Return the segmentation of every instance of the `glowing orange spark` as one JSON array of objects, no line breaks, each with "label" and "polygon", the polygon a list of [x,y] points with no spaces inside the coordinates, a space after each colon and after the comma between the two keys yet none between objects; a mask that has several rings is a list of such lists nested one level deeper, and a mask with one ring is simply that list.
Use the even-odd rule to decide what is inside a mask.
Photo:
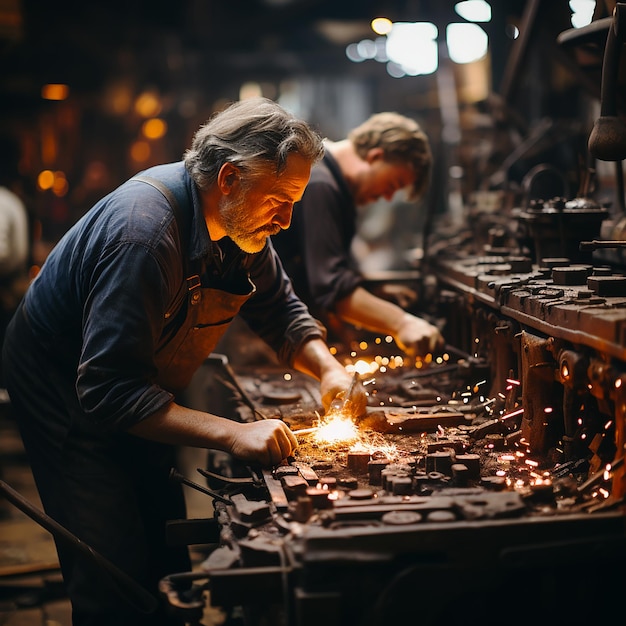
[{"label": "glowing orange spark", "polygon": [[317,443],[324,444],[344,442],[348,443],[359,439],[359,433],[356,424],[348,417],[341,413],[328,414],[326,419],[321,422],[314,434],[314,438]]}]

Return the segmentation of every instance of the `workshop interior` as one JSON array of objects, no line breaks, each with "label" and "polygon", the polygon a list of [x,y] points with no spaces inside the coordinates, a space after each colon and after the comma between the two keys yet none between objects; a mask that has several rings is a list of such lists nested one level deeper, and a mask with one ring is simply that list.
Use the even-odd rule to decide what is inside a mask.
[{"label": "workshop interior", "polygon": [[[168,523],[168,541],[200,549],[203,557],[191,571],[173,572],[159,587],[181,626],[218,623],[236,626],[540,625],[623,623],[626,551],[626,213],[623,162],[626,157],[626,3],[609,0],[373,0],[356,3],[319,0],[252,0],[246,3],[187,0],[180,2],[65,2],[54,4],[9,0],[0,4],[0,126],[19,140],[35,231],[33,266],[97,196],[148,165],[179,159],[198,123],[225,102],[261,94],[282,103],[332,140],[377,111],[396,111],[417,119],[430,138],[435,164],[428,194],[416,205],[399,196],[367,207],[360,215],[356,253],[372,291],[390,284],[408,287],[418,296],[406,308],[438,326],[447,344],[438,352],[414,358],[402,354],[391,338],[346,325],[328,330],[332,351],[369,397],[366,414],[357,420],[351,415],[350,396],[324,413],[316,381],[280,364],[243,324],[235,323],[195,376],[186,396],[191,405],[244,422],[279,417],[297,434],[299,444],[293,456],[271,469],[244,465],[222,451],[183,457],[170,476],[194,492],[202,515]],[[1,494],[50,533],[86,549],[5,482]],[[131,603],[150,606],[151,597],[97,554],[93,557]],[[206,622],[207,607],[214,607],[221,621]],[[0,419],[12,420],[7,406]]]}]

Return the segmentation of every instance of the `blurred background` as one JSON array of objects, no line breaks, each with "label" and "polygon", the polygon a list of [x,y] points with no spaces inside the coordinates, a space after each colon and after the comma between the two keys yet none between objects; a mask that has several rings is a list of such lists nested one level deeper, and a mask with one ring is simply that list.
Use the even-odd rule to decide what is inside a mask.
[{"label": "blurred background", "polygon": [[[270,97],[310,122],[326,137],[337,140],[372,113],[390,109],[415,118],[430,136],[437,164],[428,203],[430,213],[449,214],[453,223],[479,192],[516,188],[535,163],[552,162],[560,171],[577,172],[586,170],[586,141],[597,112],[601,55],[577,46],[556,43],[560,34],[612,14],[610,0],[299,0],[188,0],[82,1],[0,0],[0,132],[7,147],[0,150],[19,169],[19,189],[32,218],[34,267],[42,262],[52,244],[99,198],[133,174],[151,165],[180,159],[198,125],[229,102],[255,95]],[[419,247],[425,213],[397,199],[392,213],[384,203],[368,208],[361,217],[360,233],[365,269],[392,269],[409,263],[404,252]]]},{"label": "blurred background", "polygon": [[[619,154],[606,161],[590,157],[587,140],[601,111],[601,80],[604,50],[615,0],[126,0],[0,0],[0,189],[5,185],[21,197],[29,214],[31,279],[57,241],[96,201],[137,172],[160,163],[180,160],[195,131],[207,118],[231,102],[260,95],[276,100],[332,140],[339,140],[374,112],[395,111],[418,120],[430,138],[435,164],[430,192],[418,203],[408,203],[400,193],[390,201],[380,201],[360,211],[355,252],[367,277],[390,270],[414,280],[414,268],[428,269],[427,257],[446,250],[464,254],[471,244],[476,263],[443,265],[443,298],[423,298],[427,309],[441,305],[450,318],[445,337],[478,357],[473,363],[493,368],[495,390],[520,352],[515,331],[516,325],[484,311],[484,302],[495,302],[488,283],[477,299],[473,274],[486,251],[516,257],[518,213],[536,199],[568,198],[595,220],[595,206],[609,207],[613,221],[607,240],[626,240],[623,158],[626,153],[626,133],[622,133]],[[57,569],[50,537],[34,523],[27,525],[0,507],[0,577]],[[623,313],[626,293],[620,293],[604,324],[590,329],[598,317],[581,318],[603,379],[593,381],[605,423],[623,423],[622,403],[612,416],[615,389],[604,332],[614,332],[621,361],[626,360]],[[1,419],[9,404],[0,383],[0,473],[36,503],[37,495],[12,423]],[[67,602],[30,620],[11,603],[0,604],[0,625],[17,626],[70,623]],[[625,117],[626,66],[622,31],[614,75],[606,101]],[[16,302],[4,306],[0,287],[0,332]],[[583,375],[580,385],[568,382],[564,395],[593,387]],[[585,221],[581,232],[566,233],[576,245],[589,234]],[[610,251],[626,269],[626,246]],[[602,581],[595,563],[582,580]],[[573,401],[564,410],[572,424],[579,406]],[[527,397],[549,395],[533,381]],[[501,264],[495,264],[495,280],[509,281]],[[569,338],[569,321],[550,331]],[[590,291],[581,289],[581,302],[593,304]],[[36,606],[41,592],[18,603]],[[424,271],[427,295],[434,274]],[[529,236],[520,242],[520,251],[529,249]],[[527,371],[546,365],[529,360]],[[623,494],[625,480],[618,474],[618,491]],[[558,363],[554,368],[554,381],[561,375]]]}]

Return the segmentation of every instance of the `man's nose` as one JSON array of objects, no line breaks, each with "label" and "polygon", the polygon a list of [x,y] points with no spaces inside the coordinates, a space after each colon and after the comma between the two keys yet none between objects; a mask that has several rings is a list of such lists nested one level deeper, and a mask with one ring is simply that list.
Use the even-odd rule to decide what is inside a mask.
[{"label": "man's nose", "polygon": [[273,222],[278,225],[284,230],[290,227],[292,217],[293,209],[293,204],[285,204],[276,212]]}]

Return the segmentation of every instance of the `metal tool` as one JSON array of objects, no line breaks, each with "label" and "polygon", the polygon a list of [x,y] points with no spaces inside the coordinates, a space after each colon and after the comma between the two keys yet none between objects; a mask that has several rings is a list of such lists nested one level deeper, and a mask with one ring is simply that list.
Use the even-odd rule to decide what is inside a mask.
[{"label": "metal tool", "polygon": [[355,418],[360,416],[363,412],[363,407],[361,407],[362,402],[357,402],[357,392],[359,391],[360,377],[357,371],[355,372],[349,387],[343,396],[335,398],[331,403],[327,414],[336,413],[343,413],[348,414]]},{"label": "metal tool", "polygon": [[229,505],[233,504],[231,500],[203,486],[188,479],[174,468],[170,469],[169,479],[174,482],[177,482],[190,487],[214,499]]},{"label": "metal tool", "polygon": [[293,431],[291,432],[297,436],[307,435],[312,434],[320,428],[316,426],[317,427],[306,428]]}]

